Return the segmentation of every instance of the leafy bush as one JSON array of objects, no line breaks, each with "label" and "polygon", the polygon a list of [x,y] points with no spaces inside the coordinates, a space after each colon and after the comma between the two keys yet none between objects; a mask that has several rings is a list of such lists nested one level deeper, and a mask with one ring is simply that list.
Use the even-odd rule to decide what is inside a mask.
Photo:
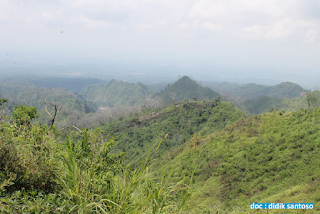
[{"label": "leafy bush", "polygon": [[24,124],[30,124],[32,119],[36,118],[40,117],[39,116],[35,107],[28,107],[21,104],[19,105],[21,106],[15,106],[13,112],[12,111],[11,121],[15,122],[15,123],[23,125]]},{"label": "leafy bush", "polygon": [[148,165],[161,144],[154,148],[154,153],[150,152],[140,167],[134,169],[129,165],[123,165],[123,154],[110,151],[115,142],[115,137],[106,136],[98,129],[89,130],[83,129],[79,133],[71,132],[63,141],[59,132],[53,127],[26,124],[12,125],[1,120],[0,129],[0,213],[58,213],[143,213],[179,212],[187,207],[190,194],[189,189],[190,179],[182,174],[178,176],[172,176],[172,170],[166,170],[158,175],[149,171]]}]

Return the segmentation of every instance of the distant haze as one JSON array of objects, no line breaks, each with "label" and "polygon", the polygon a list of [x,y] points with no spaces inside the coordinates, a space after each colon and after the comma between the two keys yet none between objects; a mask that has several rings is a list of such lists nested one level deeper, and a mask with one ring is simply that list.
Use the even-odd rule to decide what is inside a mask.
[{"label": "distant haze", "polygon": [[65,76],[70,77],[89,77],[105,79],[115,79],[134,82],[154,83],[177,80],[179,76],[188,75],[200,81],[248,83],[252,82],[261,84],[272,85],[285,81],[295,82],[301,85],[310,87],[319,83],[320,73],[320,12],[320,1],[312,0],[235,0],[231,1],[219,0],[159,0],[155,1],[147,0],[115,1],[103,0],[72,0],[68,1],[56,0],[41,1],[37,0],[11,1],[0,0],[0,76],[23,75]]}]

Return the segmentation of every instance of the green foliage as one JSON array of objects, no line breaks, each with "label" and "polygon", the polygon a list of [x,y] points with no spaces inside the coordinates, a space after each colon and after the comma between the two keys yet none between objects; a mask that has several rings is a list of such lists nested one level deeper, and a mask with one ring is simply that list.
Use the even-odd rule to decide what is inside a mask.
[{"label": "green foliage", "polygon": [[241,111],[237,109],[229,103],[219,102],[219,98],[213,101],[201,102],[188,102],[180,103],[142,114],[140,117],[132,117],[121,120],[116,120],[106,124],[100,124],[102,125],[101,129],[105,132],[117,136],[117,143],[115,148],[127,153],[128,160],[127,161],[135,165],[141,162],[151,147],[157,143],[162,136],[168,134],[168,136],[161,145],[158,155],[161,155],[183,144],[197,132],[210,133],[223,128],[230,123],[237,120],[241,117],[245,116]]},{"label": "green foliage", "polygon": [[193,177],[172,175],[173,170],[169,169],[162,172],[158,175],[149,170],[149,163],[161,145],[162,139],[156,147],[151,150],[141,166],[132,170],[131,165],[125,166],[123,162],[123,154],[110,151],[115,142],[113,137],[106,136],[98,129],[90,130],[82,129],[80,133],[71,132],[63,142],[59,133],[54,127],[42,126],[27,126],[23,124],[17,127],[0,120],[0,213],[144,213],[179,213],[188,208],[188,200],[190,196],[190,186]]},{"label": "green foliage", "polygon": [[[320,98],[320,92],[318,91],[314,91],[312,92],[308,92],[305,97],[301,97],[289,99],[282,98],[284,99],[273,98],[265,96],[256,99],[250,100],[246,100],[241,103],[240,102],[239,108],[243,110],[247,111],[252,114],[260,114],[266,112],[268,112],[271,108],[281,110],[286,110],[286,112],[295,111],[306,108],[311,108],[311,102],[307,101],[312,99],[308,99],[308,97],[312,97],[316,100]],[[313,107],[319,106],[319,103],[315,102],[314,103]],[[307,104],[310,103],[310,105]]]},{"label": "green foliage", "polygon": [[266,112],[272,108],[279,108],[282,104],[285,101],[282,99],[273,98],[265,96],[264,96],[259,98],[251,100],[245,100],[245,101],[241,103],[245,108],[246,110],[252,114],[260,114]]},{"label": "green foliage", "polygon": [[29,106],[34,106],[38,109],[43,109],[44,105],[44,99],[45,99],[54,103],[58,105],[59,106],[60,105],[64,106],[64,108],[71,110],[76,110],[80,112],[86,113],[93,112],[95,111],[95,107],[92,103],[88,102],[83,98],[79,95],[71,92],[69,92],[62,88],[56,89],[42,88],[44,89],[32,89],[19,93],[18,97],[16,98],[21,99]]},{"label": "green foliage", "polygon": [[293,98],[298,97],[302,94],[300,93],[304,93],[305,91],[301,86],[296,83],[287,82],[283,82],[275,86],[272,86],[270,91],[265,95],[267,96],[275,98],[284,98],[289,99]]},{"label": "green foliage", "polygon": [[20,190],[25,190],[29,191],[36,190],[47,192],[53,191],[55,187],[54,183],[51,179],[55,176],[57,162],[53,156],[59,150],[53,138],[53,133],[49,130],[47,126],[42,127],[34,126],[26,128],[26,125],[21,125],[18,127],[1,122],[0,127],[0,184],[2,191],[8,192],[12,192]]},{"label": "green foliage", "polygon": [[172,98],[171,94],[174,93],[178,94],[177,95],[177,99],[176,97],[175,102],[180,102],[184,100],[185,99],[190,99],[194,97],[195,97],[199,100],[203,100],[207,99],[212,100],[218,97],[220,95],[208,87],[203,87],[199,85],[188,77],[186,76],[185,76],[181,78],[178,81],[171,85],[169,84],[166,88],[159,92],[153,95],[153,97],[159,97],[163,99],[167,104],[171,103]]},{"label": "green foliage", "polygon": [[[145,108],[142,115],[131,117],[123,117],[108,123],[100,123],[102,129],[84,130],[80,132],[71,132],[63,137],[54,127],[30,124],[31,120],[37,118],[37,111],[41,116],[46,114],[43,108],[43,99],[46,98],[73,110],[61,115],[61,121],[74,117],[80,117],[86,113],[86,106],[94,105],[85,101],[81,96],[62,89],[40,89],[27,86],[8,91],[8,102],[24,100],[30,107],[33,103],[40,110],[22,105],[14,107],[11,118],[14,124],[7,123],[0,117],[0,213],[180,213],[184,212],[203,213],[226,213],[233,212],[246,213],[250,212],[248,204],[252,202],[310,202],[315,204],[315,212],[319,212],[320,200],[320,170],[319,117],[320,109],[315,109],[320,92],[314,91],[303,98],[283,99],[264,97],[243,103],[252,113],[271,112],[249,117],[229,103],[221,102],[219,96],[215,100],[191,101],[188,92],[184,102],[157,109]],[[262,87],[261,91],[275,97],[290,96],[297,93],[296,86],[285,83],[273,91]],[[182,78],[181,82],[167,87],[169,97],[174,92],[179,96],[178,88],[188,89],[181,83],[188,83],[188,78]],[[117,87],[121,92],[125,91],[124,84],[113,81],[114,88],[110,91],[115,94]],[[195,151],[193,137],[195,132],[197,141]],[[144,88],[143,84],[134,84],[138,88]],[[0,98],[0,106],[6,101]],[[302,109],[297,112],[289,112],[295,109]],[[193,95],[200,100],[204,97]],[[17,120],[27,121],[19,124]],[[293,93],[285,92],[290,89]],[[5,103],[2,108],[8,107]],[[78,114],[71,111],[82,112]]]},{"label": "green foliage", "polygon": [[[195,164],[199,162],[199,166],[195,172],[192,199],[199,208],[219,204],[220,209],[230,213],[233,207],[239,207],[239,212],[248,213],[250,202],[273,202],[314,203],[314,207],[319,207],[320,167],[319,169],[320,155],[319,132],[317,131],[320,127],[319,118],[316,117],[316,121],[313,125],[313,116],[311,110],[302,110],[298,112],[287,113],[276,111],[240,120],[217,132],[202,138],[202,144],[197,147],[196,153],[193,149],[193,142],[189,141],[184,145],[175,151],[176,155],[172,160],[170,153],[159,158],[161,165],[157,165],[155,170],[160,170],[164,167],[171,167],[187,175],[191,173]],[[320,113],[320,108],[316,108],[316,115]]]},{"label": "green foliage", "polygon": [[99,84],[88,86],[79,92],[86,99],[98,105],[111,107],[118,106],[129,106],[137,104],[144,104],[144,99],[148,97],[153,91],[147,86],[141,83],[131,83],[113,80],[103,84]]},{"label": "green foliage", "polygon": [[160,92],[162,90],[169,84],[167,83],[162,83],[164,82],[155,84],[151,85],[148,85],[148,87],[152,89],[154,93]]},{"label": "green foliage", "polygon": [[228,91],[235,87],[239,86],[240,85],[236,83],[224,82],[199,82],[200,85],[211,88],[213,90],[219,92],[224,91]]},{"label": "green foliage", "polygon": [[319,99],[316,95],[315,93],[311,93],[309,90],[307,93],[306,91],[306,97],[308,105],[309,108],[314,109],[317,105],[317,103]]},{"label": "green foliage", "polygon": [[305,92],[303,88],[297,84],[289,82],[283,82],[275,86],[266,86],[252,83],[250,84],[241,85],[236,87],[231,88],[231,89],[227,91],[233,95],[243,97],[249,99],[254,99],[258,98],[262,96],[266,96],[279,99],[282,98],[286,98],[288,99],[298,97],[300,96],[300,93]]},{"label": "green foliage", "polygon": [[[43,124],[48,124],[51,118],[47,113],[44,108],[44,99],[50,101],[58,106],[58,107],[63,106],[62,110],[60,114],[55,123],[56,125],[61,126],[60,124],[64,124],[66,120],[73,125],[82,117],[86,114],[96,111],[96,107],[92,103],[85,100],[80,95],[70,92],[69,92],[62,88],[56,89],[42,88],[44,89],[34,88],[29,88],[19,92],[17,95],[7,95],[8,103],[9,104],[3,107],[12,112],[15,109],[11,108],[16,105],[22,104],[26,106],[34,106],[40,116],[37,120]],[[54,112],[54,107],[47,102],[47,108],[50,113]]]},{"label": "green foliage", "polygon": [[38,118],[39,116],[35,107],[28,107],[21,104],[20,106],[15,106],[13,112],[12,111],[11,121],[12,121],[18,124],[30,124],[32,119]]},{"label": "green foliage", "polygon": [[16,80],[0,80],[0,91],[1,95],[16,95],[23,91],[27,90],[31,88],[35,88],[36,87],[32,84],[26,81],[18,80],[14,79]]}]

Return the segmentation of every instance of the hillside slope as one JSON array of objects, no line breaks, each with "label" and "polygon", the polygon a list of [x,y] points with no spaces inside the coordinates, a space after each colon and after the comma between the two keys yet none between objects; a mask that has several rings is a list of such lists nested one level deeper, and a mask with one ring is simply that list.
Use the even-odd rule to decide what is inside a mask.
[{"label": "hillside slope", "polygon": [[203,86],[208,87],[217,92],[228,91],[235,87],[239,86],[240,85],[236,83],[224,82],[208,82],[204,81],[203,83],[202,81],[198,83]]},{"label": "hillside slope", "polygon": [[220,103],[216,101],[200,102],[185,102],[175,105],[171,105],[139,116],[124,119],[124,118],[100,125],[102,125],[101,129],[106,133],[117,136],[117,144],[115,148],[125,152],[127,152],[128,162],[133,164],[138,163],[144,158],[149,151],[151,147],[159,143],[161,138],[162,138],[167,134],[169,134],[161,146],[158,155],[160,155],[177,147],[185,143],[194,133],[198,133],[202,135],[221,129],[242,117],[245,117],[244,113],[239,110],[229,103],[222,102]]},{"label": "hillside slope", "polygon": [[148,87],[152,89],[154,92],[155,93],[159,92],[165,88],[168,84],[169,83],[162,82],[160,83],[155,84],[151,85],[148,85]]},{"label": "hillside slope", "polygon": [[299,97],[302,91],[303,92],[305,91],[302,87],[295,83],[287,82],[283,82],[279,84],[274,86],[266,86],[252,83],[238,86],[234,87],[227,91],[233,95],[242,97],[248,99],[253,99],[258,98],[262,96],[268,96],[274,98],[288,98],[286,99],[292,98]]},{"label": "hillside slope", "polygon": [[176,102],[180,102],[184,100],[185,99],[191,99],[195,97],[199,100],[203,100],[207,98],[210,100],[212,100],[218,97],[219,95],[218,93],[207,87],[203,87],[199,85],[193,80],[186,76],[182,77],[178,81],[171,85],[169,84],[166,88],[159,92],[153,95],[153,97],[159,97],[161,98],[169,104],[172,102],[172,93],[175,93],[176,97],[174,101]]},{"label": "hillside slope", "polygon": [[0,80],[0,96],[9,95],[17,95],[21,92],[27,90],[31,88],[36,88],[36,86],[29,82],[25,81],[18,80],[14,79],[10,80],[2,80],[4,79]]},{"label": "hillside slope", "polygon": [[[319,118],[320,114],[320,109],[316,109],[316,123],[311,122],[313,118],[311,110],[304,110],[289,113],[275,112],[259,115],[246,119],[242,119],[220,131],[204,137],[198,137],[198,146],[195,152],[193,148],[193,140],[187,142],[179,148],[158,159],[158,163],[154,165],[154,171],[159,172],[165,169],[172,168],[177,172],[181,171],[186,175],[190,175],[195,168],[193,192],[192,197],[194,206],[203,211],[208,210],[216,212],[220,211],[243,213],[260,212],[256,210],[250,210],[249,204],[253,202],[269,203],[273,202],[314,203],[315,212],[320,212],[320,126]],[[268,213],[278,213],[272,211]]]},{"label": "hillside slope", "polygon": [[119,106],[129,106],[137,104],[143,104],[145,98],[152,94],[152,90],[147,86],[141,83],[131,83],[113,80],[103,84],[97,84],[88,86],[80,91],[79,93],[84,96],[85,99],[94,103],[99,106],[106,106],[110,107]]},{"label": "hillside slope", "polygon": [[58,107],[63,106],[55,124],[59,126],[65,124],[65,123],[74,125],[77,120],[78,120],[86,114],[91,113],[96,111],[96,106],[90,102],[87,101],[77,94],[67,91],[63,88],[54,89],[46,88],[39,88],[33,87],[31,88],[26,88],[18,93],[14,95],[6,94],[1,95],[8,99],[8,103],[3,106],[3,109],[8,109],[6,110],[12,111],[15,105],[19,105],[21,104],[32,107],[36,107],[37,111],[40,116],[37,120],[44,124],[48,124],[50,120],[49,116],[46,112],[44,108],[44,99],[48,100],[47,101],[47,108],[49,112],[54,113],[54,109],[52,105],[49,104],[50,101]]},{"label": "hillside slope", "polygon": [[[256,99],[250,100],[246,100],[242,102],[239,104],[239,108],[244,111],[247,111],[252,114],[259,114],[267,112],[271,109],[284,110],[287,112],[293,111],[297,111],[301,109],[307,108],[307,98],[305,97],[299,97],[290,99],[282,98],[284,99],[273,98],[265,96]],[[320,100],[320,92],[318,91],[314,91],[310,94],[319,100]],[[317,106],[320,106],[320,102],[319,101]]]}]

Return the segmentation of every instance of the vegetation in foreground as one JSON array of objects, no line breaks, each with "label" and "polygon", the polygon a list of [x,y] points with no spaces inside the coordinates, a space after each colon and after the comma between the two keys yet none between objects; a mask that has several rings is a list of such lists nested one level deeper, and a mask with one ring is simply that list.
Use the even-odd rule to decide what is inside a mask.
[{"label": "vegetation in foreground", "polygon": [[[5,122],[8,118],[2,115],[0,122],[0,213],[116,213],[179,213],[183,210],[188,209],[189,187],[191,177],[187,177],[182,174],[173,176],[173,171],[169,169],[164,170],[158,178],[150,171],[148,166],[153,157],[149,154],[139,168],[133,169],[123,163],[123,153],[112,152],[112,147],[115,139],[105,135],[98,129],[89,130],[83,129],[78,133],[72,132],[63,140],[54,126],[31,125],[31,120],[36,117],[35,108],[27,107],[15,108],[10,124]],[[162,141],[161,141],[152,154],[156,153]],[[1,104],[7,100],[0,100]]]}]

